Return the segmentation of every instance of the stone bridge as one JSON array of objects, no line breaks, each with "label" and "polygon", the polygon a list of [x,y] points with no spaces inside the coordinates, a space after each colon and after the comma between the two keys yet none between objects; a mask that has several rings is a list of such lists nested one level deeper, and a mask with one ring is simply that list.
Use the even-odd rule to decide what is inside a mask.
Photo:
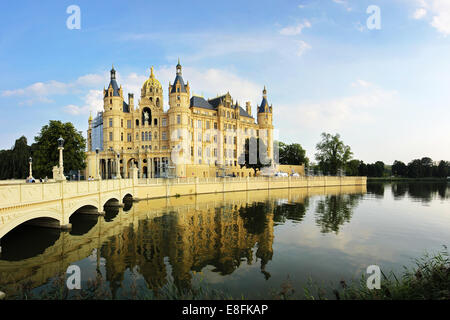
[{"label": "stone bridge", "polygon": [[84,181],[74,182],[36,183],[5,185],[0,185],[0,239],[6,234],[20,224],[30,221],[40,225],[66,228],[70,229],[71,226],[69,222],[71,215],[81,208],[90,210],[90,213],[101,214],[105,205],[104,204],[122,202],[125,197],[135,197],[135,187],[133,179],[118,179],[116,180]]},{"label": "stone bridge", "polygon": [[162,179],[138,179],[136,170],[130,179],[122,179],[87,181],[69,182],[14,184],[0,184],[0,239],[16,227],[24,223],[67,229],[71,229],[70,218],[77,211],[93,214],[101,214],[104,210],[105,205],[119,205],[127,197],[131,197],[136,200],[162,198],[167,198],[175,196],[210,194],[244,191],[301,188],[322,188],[366,185],[366,177],[295,177],[277,178],[272,177],[206,178]]}]

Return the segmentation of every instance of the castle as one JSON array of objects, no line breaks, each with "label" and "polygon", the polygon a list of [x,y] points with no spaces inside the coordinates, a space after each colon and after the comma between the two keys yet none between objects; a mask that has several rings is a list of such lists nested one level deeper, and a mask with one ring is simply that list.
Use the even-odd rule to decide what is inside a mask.
[{"label": "castle", "polygon": [[261,105],[257,106],[257,123],[253,116],[250,102],[246,102],[245,109],[227,93],[223,95],[207,100],[200,96],[191,95],[189,82],[185,83],[182,74],[182,66],[178,60],[174,82],[168,86],[169,109],[165,111],[163,107],[163,89],[155,74],[152,66],[149,78],[142,85],[140,99],[135,107],[134,94],[129,93],[127,103],[124,99],[122,86],[117,85],[115,67],[110,70],[110,82],[107,88],[103,90],[103,111],[98,113],[94,119],[90,115],[87,136],[88,147],[86,176],[105,179],[117,177],[129,178],[132,168],[137,168],[139,178],[172,177],[211,177],[227,175],[243,176],[253,176],[253,169],[239,168],[238,159],[244,150],[245,140],[251,137],[259,137],[265,142],[268,157],[273,160],[273,139],[272,106],[268,104],[266,87],[264,87]]}]

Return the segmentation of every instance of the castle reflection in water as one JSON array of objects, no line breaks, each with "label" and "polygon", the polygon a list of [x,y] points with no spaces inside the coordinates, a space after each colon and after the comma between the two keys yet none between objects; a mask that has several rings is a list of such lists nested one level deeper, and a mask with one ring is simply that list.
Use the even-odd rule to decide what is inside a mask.
[{"label": "castle reflection in water", "polygon": [[[287,219],[297,222],[301,222],[307,210],[310,196],[324,195],[317,205],[316,223],[322,232],[339,232],[339,227],[351,218],[352,209],[366,190],[365,186],[348,187],[299,189],[224,193],[142,201],[124,208],[110,210],[104,218],[77,214],[73,215],[73,230],[69,233],[62,233],[47,229],[31,228],[15,230],[3,240],[3,250],[0,262],[0,288],[11,291],[15,290],[22,284],[34,288],[47,284],[49,280],[60,274],[64,274],[69,265],[78,264],[82,268],[90,268],[88,274],[102,273],[113,296],[126,281],[127,273],[132,272],[144,277],[147,288],[156,292],[171,279],[178,288],[188,288],[192,285],[193,275],[209,265],[217,275],[225,276],[231,274],[243,264],[256,264],[266,280],[272,275],[265,269],[273,257],[274,225],[284,223]],[[92,264],[79,263],[87,258]]]}]

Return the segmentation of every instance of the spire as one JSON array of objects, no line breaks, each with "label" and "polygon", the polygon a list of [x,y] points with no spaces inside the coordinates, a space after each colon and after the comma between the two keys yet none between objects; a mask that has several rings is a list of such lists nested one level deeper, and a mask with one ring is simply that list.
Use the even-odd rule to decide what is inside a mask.
[{"label": "spire", "polygon": [[265,84],[264,86],[263,93],[263,97],[266,98],[267,98],[267,92]]},{"label": "spire", "polygon": [[154,69],[152,65],[151,70],[150,78],[154,78],[155,77],[154,74]]},{"label": "spire", "polygon": [[88,122],[89,120],[89,122],[93,120],[92,117],[92,111],[90,111],[90,116]]},{"label": "spire", "polygon": [[113,65],[112,64],[112,68],[110,72],[111,76],[111,80],[115,80],[116,78],[116,72]]},{"label": "spire", "polygon": [[176,67],[176,72],[178,76],[178,74],[181,75],[182,71],[182,67],[180,63],[180,59],[178,57],[178,63]]}]

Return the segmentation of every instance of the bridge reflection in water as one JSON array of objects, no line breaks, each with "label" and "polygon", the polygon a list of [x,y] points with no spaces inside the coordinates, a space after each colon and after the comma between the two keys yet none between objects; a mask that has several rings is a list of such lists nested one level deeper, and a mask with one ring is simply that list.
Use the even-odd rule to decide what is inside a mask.
[{"label": "bridge reflection in water", "polygon": [[[271,274],[265,269],[273,256],[274,225],[289,220],[301,222],[308,206],[308,197],[316,195],[328,195],[316,218],[316,222],[324,232],[330,231],[337,232],[339,225],[348,220],[356,198],[366,192],[366,186],[349,186],[345,187],[310,188],[239,192],[177,197],[148,200],[106,210],[105,217],[74,214],[71,218],[72,230],[68,232],[29,226],[19,227],[8,234],[2,240],[3,251],[0,258],[0,289],[12,294],[22,284],[34,288],[47,284],[52,277],[65,273],[69,265],[76,264],[88,257],[96,261],[98,270],[100,263],[113,297],[125,280],[127,272],[136,272],[143,277],[148,288],[157,291],[172,279],[179,289],[191,287],[193,273],[202,271],[206,266],[212,266],[215,272],[221,275],[231,274],[245,262],[249,264],[257,263],[260,271],[267,280]],[[336,207],[336,198],[354,194],[348,207],[341,203]],[[346,216],[341,217],[341,210]]]}]

